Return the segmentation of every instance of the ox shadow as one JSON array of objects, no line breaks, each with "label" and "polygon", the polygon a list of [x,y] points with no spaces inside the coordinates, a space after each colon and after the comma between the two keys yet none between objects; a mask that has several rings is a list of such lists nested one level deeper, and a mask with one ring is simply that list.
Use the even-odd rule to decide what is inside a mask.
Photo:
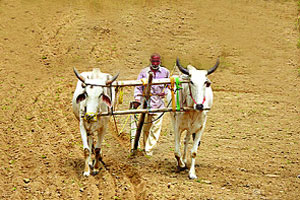
[{"label": "ox shadow", "polygon": [[79,179],[82,175],[82,173],[84,169],[85,164],[83,159],[77,158],[70,158],[68,159],[66,165],[67,163],[68,168],[71,168],[73,171],[73,173],[74,171]]},{"label": "ox shadow", "polygon": [[[85,165],[85,163],[84,159],[78,158],[69,158],[66,163],[68,168],[73,170],[73,171],[79,179],[83,177],[83,173]],[[102,164],[100,164],[99,172],[101,173],[101,171],[105,170],[109,170],[109,164],[106,164],[105,162],[105,166]],[[91,176],[97,176],[97,174],[93,175],[91,172]]]},{"label": "ox shadow", "polygon": [[[177,167],[177,163],[176,159],[164,158],[163,160],[156,158],[152,159],[152,164],[146,163],[144,164],[148,165],[145,167],[150,171],[148,172],[156,174],[160,174],[163,176],[167,176],[173,178],[181,178],[185,179],[187,178],[190,167],[190,162],[187,162],[187,164],[186,168],[182,169],[178,169]],[[205,175],[202,173],[206,172],[215,173],[219,171],[223,171],[224,170],[222,167],[220,168],[214,165],[202,163],[197,163],[195,164],[196,170],[196,174],[201,177],[201,176]]]}]

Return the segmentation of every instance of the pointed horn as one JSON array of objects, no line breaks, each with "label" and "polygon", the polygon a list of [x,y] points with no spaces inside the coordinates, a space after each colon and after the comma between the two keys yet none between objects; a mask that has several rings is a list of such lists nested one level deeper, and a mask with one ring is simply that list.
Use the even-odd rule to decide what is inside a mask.
[{"label": "pointed horn", "polygon": [[73,70],[77,78],[84,83],[85,82],[85,78],[79,74],[76,68],[74,66]]},{"label": "pointed horn", "polygon": [[184,74],[189,75],[189,71],[187,69],[183,68],[179,62],[179,58],[176,59],[176,64],[180,71]]},{"label": "pointed horn", "polygon": [[208,75],[214,72],[218,67],[220,62],[219,63],[219,59],[218,57],[216,64],[211,68],[207,70],[207,75]]},{"label": "pointed horn", "polygon": [[110,85],[111,84],[118,78],[119,74],[120,73],[116,74],[113,78],[112,76],[112,79],[106,81],[106,85]]}]

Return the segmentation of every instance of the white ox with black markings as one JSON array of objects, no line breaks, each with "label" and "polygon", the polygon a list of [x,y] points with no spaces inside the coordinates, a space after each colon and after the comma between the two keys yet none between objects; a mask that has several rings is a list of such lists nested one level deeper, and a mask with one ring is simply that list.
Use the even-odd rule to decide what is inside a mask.
[{"label": "white ox with black markings", "polygon": [[[98,173],[100,165],[99,161],[101,161],[101,145],[105,135],[106,131],[106,127],[109,120],[109,116],[98,116],[102,112],[108,112],[112,106],[114,102],[114,90],[107,86],[112,85],[112,82],[116,80],[119,74],[113,77],[110,75],[105,73],[101,73],[100,69],[95,69],[91,72],[84,72],[79,74],[75,68],[74,69],[75,74],[79,80],[78,80],[75,92],[74,93],[72,102],[73,112],[79,121],[81,137],[82,137],[84,151],[85,165],[83,175],[88,177],[90,174],[90,168],[92,168],[94,175]],[[93,144],[93,134],[97,134],[98,139],[95,148]],[[95,153],[95,163],[91,158],[91,153]]]},{"label": "white ox with black markings", "polygon": [[[187,159],[187,149],[188,143],[192,135],[194,140],[191,151],[191,163],[189,171],[189,179],[196,179],[197,177],[195,171],[195,160],[198,148],[201,142],[201,137],[204,131],[205,125],[206,123],[208,110],[212,107],[213,101],[213,94],[212,90],[210,86],[210,82],[207,76],[215,71],[219,65],[219,59],[213,67],[208,70],[197,70],[194,66],[188,65],[186,69],[181,66],[178,59],[177,59],[176,63],[178,68],[184,75],[180,76],[184,79],[189,79],[191,83],[187,84],[183,84],[181,91],[181,100],[182,106],[193,107],[195,110],[175,114],[171,112],[171,118],[174,130],[175,140],[175,157],[177,161],[177,166],[178,170],[182,170],[186,169]],[[186,130],[187,132],[184,141],[184,152],[182,157],[180,150],[180,141],[182,132]],[[168,95],[168,101],[172,100],[170,92]]]}]

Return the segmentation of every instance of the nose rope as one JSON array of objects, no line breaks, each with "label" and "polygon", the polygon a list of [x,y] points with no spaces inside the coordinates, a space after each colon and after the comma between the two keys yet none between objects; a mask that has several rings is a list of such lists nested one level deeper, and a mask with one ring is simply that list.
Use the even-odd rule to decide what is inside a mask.
[{"label": "nose rope", "polygon": [[[190,96],[195,104],[197,105],[197,103],[193,97],[192,95],[191,88],[190,84],[189,83]],[[206,100],[206,99],[205,95],[202,102],[202,106]]]},{"label": "nose rope", "polygon": [[91,112],[86,112],[84,116],[84,119],[88,121],[93,121],[93,122],[97,121],[97,113]]}]

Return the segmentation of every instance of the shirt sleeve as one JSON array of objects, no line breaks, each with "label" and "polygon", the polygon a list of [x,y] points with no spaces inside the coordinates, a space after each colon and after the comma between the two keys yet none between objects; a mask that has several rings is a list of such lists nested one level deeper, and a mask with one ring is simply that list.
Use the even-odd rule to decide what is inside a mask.
[{"label": "shirt sleeve", "polygon": [[[135,101],[141,102],[142,98],[143,90],[143,86],[136,86],[134,90],[134,97]],[[144,74],[143,69],[138,76],[137,80],[139,80],[143,78],[145,78],[145,72]]]}]

